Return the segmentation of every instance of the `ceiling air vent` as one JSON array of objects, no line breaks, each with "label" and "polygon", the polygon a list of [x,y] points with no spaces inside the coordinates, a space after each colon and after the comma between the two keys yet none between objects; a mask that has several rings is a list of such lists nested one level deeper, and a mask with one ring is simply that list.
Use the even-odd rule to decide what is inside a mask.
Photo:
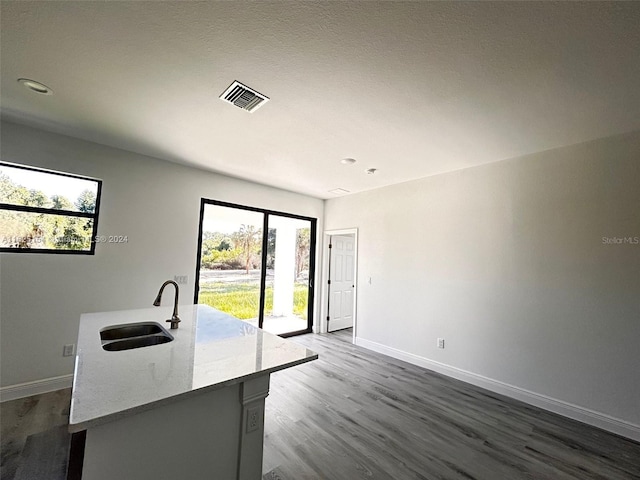
[{"label": "ceiling air vent", "polygon": [[253,112],[270,100],[269,98],[235,80],[220,96],[219,98],[225,101],[250,112]]}]

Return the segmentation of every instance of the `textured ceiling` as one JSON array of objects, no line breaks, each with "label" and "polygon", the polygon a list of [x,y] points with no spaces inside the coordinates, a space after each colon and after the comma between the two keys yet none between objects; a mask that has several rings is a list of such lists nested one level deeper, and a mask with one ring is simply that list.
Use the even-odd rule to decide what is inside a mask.
[{"label": "textured ceiling", "polygon": [[[1,1],[1,104],[3,118],[53,131],[323,198],[331,198],[330,190],[340,187],[354,192],[640,129],[640,4],[636,2],[577,3],[573,2],[433,2],[21,2]],[[217,96],[236,78],[272,99],[253,114],[220,101]],[[54,89],[54,96],[33,95],[15,81],[22,76],[40,81]],[[353,166],[339,164],[347,156],[358,160]],[[365,175],[365,168],[379,168],[377,175]]]}]

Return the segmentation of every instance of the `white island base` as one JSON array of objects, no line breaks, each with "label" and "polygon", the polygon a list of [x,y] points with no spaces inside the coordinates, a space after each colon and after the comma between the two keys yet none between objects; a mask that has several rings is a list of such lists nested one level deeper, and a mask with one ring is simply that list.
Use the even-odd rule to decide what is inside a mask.
[{"label": "white island base", "polygon": [[172,341],[147,347],[116,351],[104,347],[100,332],[115,326],[143,323],[161,323],[172,314],[168,308],[149,309],[86,314],[81,317],[71,406],[69,430],[73,434],[67,480],[260,480],[262,476],[262,460],[264,429],[264,402],[268,394],[271,373],[316,359],[317,354],[299,345],[263,331],[208,306],[181,306],[181,323],[179,329],[170,331]]},{"label": "white island base", "polygon": [[82,480],[111,480],[115,479],[156,480],[168,479],[197,480],[209,479],[232,480],[258,480],[262,478],[262,467],[264,400],[268,393],[270,375],[266,374],[239,384],[190,396],[185,399],[91,428],[87,429],[82,474]]}]

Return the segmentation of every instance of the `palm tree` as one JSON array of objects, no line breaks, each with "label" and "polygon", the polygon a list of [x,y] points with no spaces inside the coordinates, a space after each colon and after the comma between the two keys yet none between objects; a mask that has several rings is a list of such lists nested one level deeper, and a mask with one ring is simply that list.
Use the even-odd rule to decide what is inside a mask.
[{"label": "palm tree", "polygon": [[232,236],[232,240],[236,248],[240,248],[242,251],[242,257],[244,265],[245,265],[246,273],[249,274],[251,263],[253,256],[259,249],[261,234],[261,230],[255,228],[255,226],[242,224],[239,231],[234,233]]},{"label": "palm tree", "polygon": [[296,278],[298,278],[302,270],[309,268],[308,261],[309,263],[310,243],[310,228],[303,228],[297,230],[296,253],[296,270],[295,274]]}]

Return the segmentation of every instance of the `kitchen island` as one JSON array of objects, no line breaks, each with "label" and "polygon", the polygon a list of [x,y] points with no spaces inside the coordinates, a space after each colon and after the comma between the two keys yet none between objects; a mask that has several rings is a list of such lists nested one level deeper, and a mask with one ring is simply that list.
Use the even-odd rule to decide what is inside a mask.
[{"label": "kitchen island", "polygon": [[124,350],[107,351],[109,342],[102,339],[100,332],[112,326],[145,323],[164,325],[164,321],[172,315],[169,307],[87,314],[81,316],[72,396],[69,428],[73,435],[68,479],[98,480],[117,479],[143,480],[182,479],[259,480],[262,475],[262,458],[264,401],[269,391],[270,373],[317,359],[317,354],[292,342],[268,333],[206,305],[180,306],[181,323],[178,329],[167,331],[173,339],[165,343]]}]

